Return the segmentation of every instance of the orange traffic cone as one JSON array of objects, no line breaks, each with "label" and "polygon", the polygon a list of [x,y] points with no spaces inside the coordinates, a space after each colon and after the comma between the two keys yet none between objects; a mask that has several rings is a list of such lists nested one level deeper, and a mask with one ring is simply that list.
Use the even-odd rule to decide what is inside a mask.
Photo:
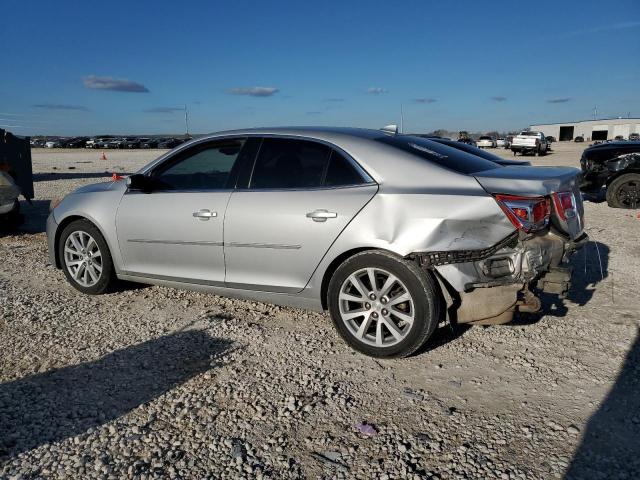
[{"label": "orange traffic cone", "polygon": [[106,156],[105,152],[102,152],[101,156],[100,157],[101,160],[107,160],[107,156]]}]

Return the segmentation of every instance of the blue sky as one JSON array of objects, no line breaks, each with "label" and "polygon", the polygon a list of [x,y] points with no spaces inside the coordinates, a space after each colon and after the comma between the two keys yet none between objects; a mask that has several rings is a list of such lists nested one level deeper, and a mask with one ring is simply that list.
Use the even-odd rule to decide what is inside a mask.
[{"label": "blue sky", "polygon": [[240,127],[284,125],[338,125],[378,127],[399,121],[400,104],[404,107],[405,131],[428,131],[438,128],[478,131],[519,129],[533,122],[590,119],[596,105],[600,116],[640,115],[640,11],[637,0],[600,2],[540,1],[522,7],[522,2],[372,1],[201,1],[108,2],[4,0],[0,25],[0,44],[3,48],[0,82],[0,125],[18,134],[166,133],[184,131],[183,105],[188,105],[191,131],[201,133]]}]

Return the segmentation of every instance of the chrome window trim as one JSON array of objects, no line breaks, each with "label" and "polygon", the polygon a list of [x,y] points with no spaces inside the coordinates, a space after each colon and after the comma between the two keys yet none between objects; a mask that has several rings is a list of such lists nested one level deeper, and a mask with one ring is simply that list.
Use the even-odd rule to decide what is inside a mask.
[{"label": "chrome window trim", "polygon": [[[347,160],[358,172],[362,176],[364,183],[356,185],[359,186],[377,183],[369,173],[347,152],[339,146],[333,143],[306,135],[278,134],[259,133],[254,133],[226,135],[216,137],[207,137],[200,139],[196,139],[181,145],[163,155],[147,166],[142,168],[138,173],[147,174],[166,161],[170,161],[174,156],[180,154],[187,148],[205,143],[236,139],[256,138],[272,138],[298,140],[304,140],[322,144],[342,154]],[[257,159],[257,154],[253,161],[252,171]],[[236,189],[237,190],[250,190],[248,189]],[[288,192],[292,189],[284,189]],[[345,187],[341,185],[339,188]]]}]

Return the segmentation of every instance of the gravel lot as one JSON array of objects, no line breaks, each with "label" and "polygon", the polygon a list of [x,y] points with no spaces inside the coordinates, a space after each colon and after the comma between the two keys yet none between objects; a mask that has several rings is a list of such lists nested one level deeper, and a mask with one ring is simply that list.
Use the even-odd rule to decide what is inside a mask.
[{"label": "gravel lot", "polygon": [[[609,209],[605,203],[586,203],[587,230],[592,242],[574,257],[575,281],[569,297],[560,303],[545,298],[544,315],[521,315],[511,325],[452,329],[443,325],[423,352],[404,360],[375,360],[350,351],[333,330],[328,315],[159,287],[124,287],[121,292],[99,297],[82,296],[67,284],[62,273],[47,262],[44,226],[49,200],[104,177],[104,172],[133,172],[162,152],[158,151],[107,151],[107,161],[96,151],[35,150],[33,154],[36,196],[33,206],[22,204],[29,221],[18,233],[0,236],[0,478],[411,478],[586,479],[639,478],[640,472],[640,257],[638,212]],[[547,157],[527,157],[538,165],[577,165],[584,144],[561,143]],[[498,150],[498,154],[511,158],[510,151]]]}]

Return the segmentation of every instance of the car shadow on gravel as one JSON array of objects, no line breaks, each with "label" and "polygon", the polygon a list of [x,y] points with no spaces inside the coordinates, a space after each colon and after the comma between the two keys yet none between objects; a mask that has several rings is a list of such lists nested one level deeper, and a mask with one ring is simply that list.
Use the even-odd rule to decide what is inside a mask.
[{"label": "car shadow on gravel", "polygon": [[625,362],[613,387],[600,407],[588,422],[581,441],[567,470],[565,478],[569,480],[625,478],[630,479],[640,478],[640,329],[638,329],[633,347],[628,352]]},{"label": "car shadow on gravel", "polygon": [[118,350],[94,361],[49,371],[6,383],[0,385],[0,465],[13,456],[48,443],[61,441],[79,435],[124,415],[194,377],[216,366],[220,357],[231,348],[232,342],[224,339],[214,338],[202,331],[194,330],[176,333]]},{"label": "car shadow on gravel", "polygon": [[567,313],[569,308],[565,302],[568,301],[579,306],[583,306],[590,302],[596,290],[598,284],[608,277],[610,249],[606,244],[595,241],[590,241],[580,250],[571,257],[570,264],[573,269],[571,281],[571,287],[564,298],[560,298],[558,295],[542,293],[539,295],[542,302],[542,310],[534,314],[527,314],[517,313],[515,319],[509,325],[521,326],[536,323],[545,316],[564,317]]}]

